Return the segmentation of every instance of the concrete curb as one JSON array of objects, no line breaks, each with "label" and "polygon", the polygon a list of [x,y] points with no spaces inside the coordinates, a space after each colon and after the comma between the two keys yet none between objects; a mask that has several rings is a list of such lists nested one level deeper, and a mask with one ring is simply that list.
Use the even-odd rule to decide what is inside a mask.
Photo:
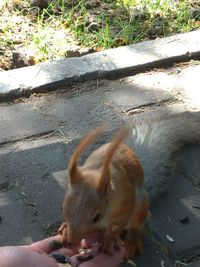
[{"label": "concrete curb", "polygon": [[200,58],[200,30],[192,32],[173,36],[156,40],[144,42],[119,48],[111,49],[105,51],[87,55],[79,58],[70,58],[63,60],[56,61],[52,63],[44,63],[33,66],[12,70],[0,73],[0,101],[5,101],[25,96],[28,96],[36,92],[46,92],[59,89],[76,83],[88,80],[116,76],[123,76],[141,71],[144,71],[154,67],[159,67],[174,63],[188,60],[194,58]]}]

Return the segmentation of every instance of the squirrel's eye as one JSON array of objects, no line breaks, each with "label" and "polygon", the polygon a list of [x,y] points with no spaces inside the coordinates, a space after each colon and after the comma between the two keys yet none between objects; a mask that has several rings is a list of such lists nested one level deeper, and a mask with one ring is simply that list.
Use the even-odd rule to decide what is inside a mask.
[{"label": "squirrel's eye", "polygon": [[93,222],[94,223],[98,222],[100,218],[100,214],[98,212],[93,219],[92,223]]}]

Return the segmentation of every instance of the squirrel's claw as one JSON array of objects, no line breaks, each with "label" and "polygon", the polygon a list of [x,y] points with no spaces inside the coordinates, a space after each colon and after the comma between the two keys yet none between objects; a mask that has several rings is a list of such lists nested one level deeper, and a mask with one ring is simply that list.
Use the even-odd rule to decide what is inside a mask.
[{"label": "squirrel's claw", "polygon": [[127,229],[127,231],[126,235],[123,240],[126,252],[126,258],[131,258],[135,256],[137,254],[141,255],[142,253],[143,255],[143,248],[144,236],[142,231],[138,229],[137,229],[129,228],[131,229]]},{"label": "squirrel's claw", "polygon": [[103,240],[102,240],[100,245],[99,250],[110,255],[112,254],[113,250],[118,249],[119,249],[119,245],[118,244],[117,239],[116,237],[104,236]]},{"label": "squirrel's claw", "polygon": [[57,232],[57,233],[62,235],[64,230],[67,228],[67,223],[62,223]]},{"label": "squirrel's claw", "polygon": [[67,231],[67,223],[62,223],[60,227],[57,232],[59,234],[62,236],[62,243],[65,244],[66,244],[68,240]]}]

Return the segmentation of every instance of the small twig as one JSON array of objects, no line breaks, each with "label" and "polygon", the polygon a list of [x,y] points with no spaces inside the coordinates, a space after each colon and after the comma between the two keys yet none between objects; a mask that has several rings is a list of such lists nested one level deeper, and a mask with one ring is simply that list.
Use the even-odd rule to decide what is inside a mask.
[{"label": "small twig", "polygon": [[181,260],[176,260],[175,262],[175,266],[178,266],[176,267],[181,266],[187,266],[189,264],[179,261]]},{"label": "small twig", "polygon": [[168,220],[170,224],[171,222],[171,218],[167,215],[166,216]]},{"label": "small twig", "polygon": [[200,206],[194,205],[191,206],[196,209],[200,209]]},{"label": "small twig", "polygon": [[200,188],[196,186],[194,186],[195,189],[200,192]]}]

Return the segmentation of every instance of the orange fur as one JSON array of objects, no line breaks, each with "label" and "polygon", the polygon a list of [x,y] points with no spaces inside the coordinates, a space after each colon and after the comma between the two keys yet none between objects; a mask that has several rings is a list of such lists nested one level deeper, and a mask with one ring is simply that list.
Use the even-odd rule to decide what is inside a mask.
[{"label": "orange fur", "polygon": [[69,185],[63,205],[65,223],[61,226],[60,232],[63,236],[63,241],[73,243],[78,242],[88,234],[95,231],[99,230],[104,232],[104,238],[101,244],[101,250],[109,253],[113,248],[117,246],[117,241],[121,233],[125,231],[131,235],[123,239],[125,243],[128,258],[137,251],[142,252],[142,229],[148,214],[148,200],[143,188],[143,169],[135,153],[126,145],[122,142],[129,132],[128,128],[121,128],[111,142],[102,146],[91,154],[82,166],[78,166],[78,159],[88,145],[92,143],[97,136],[105,130],[105,127],[100,127],[86,135],[73,154],[69,164]]}]

